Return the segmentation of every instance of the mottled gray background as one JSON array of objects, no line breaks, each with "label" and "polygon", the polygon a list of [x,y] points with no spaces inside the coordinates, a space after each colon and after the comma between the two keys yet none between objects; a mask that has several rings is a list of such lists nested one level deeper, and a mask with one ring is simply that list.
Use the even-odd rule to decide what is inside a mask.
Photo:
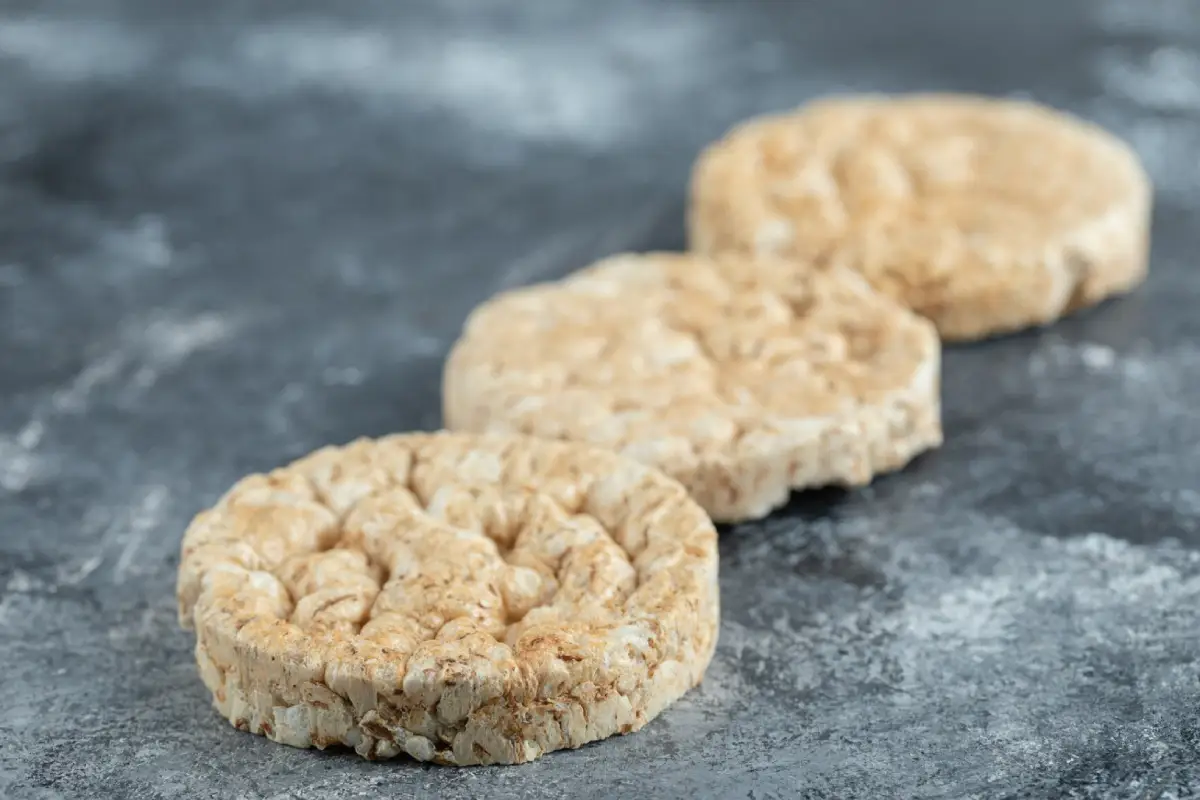
[{"label": "mottled gray background", "polygon": [[[571,0],[393,2],[86,0],[0,3],[0,797],[291,798],[527,796],[854,797],[1188,797],[1200,794],[1200,626],[1200,314],[1200,4],[1193,0],[909,0],[654,2]],[[177,543],[187,520],[239,476],[359,435],[437,426],[440,361],[468,309],[498,289],[560,274],[618,249],[681,246],[683,182],[695,151],[741,117],[835,90],[955,89],[1030,96],[1096,119],[1134,142],[1158,182],[1153,277],[1138,294],[1041,332],[948,351],[945,361],[946,447],[860,494],[808,493],[772,519],[723,533],[721,650],[703,686],[642,732],[513,769],[448,770],[286,748],[233,730],[211,711],[172,611]]]}]

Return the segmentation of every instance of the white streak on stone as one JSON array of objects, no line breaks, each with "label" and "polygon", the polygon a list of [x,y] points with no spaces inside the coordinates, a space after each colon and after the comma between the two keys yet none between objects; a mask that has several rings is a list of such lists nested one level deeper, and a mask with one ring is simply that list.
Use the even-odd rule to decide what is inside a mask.
[{"label": "white streak on stone", "polygon": [[144,41],[115,25],[101,21],[59,20],[47,17],[25,17],[0,20],[0,64],[7,60],[19,62],[43,78],[59,80],[83,80],[124,75],[143,67],[149,59],[150,53]]},{"label": "white streak on stone", "polygon": [[120,520],[120,528],[114,530],[114,538],[123,543],[113,566],[113,583],[122,584],[134,563],[149,534],[159,527],[163,521],[170,496],[165,486],[155,485],[144,490]]},{"label": "white streak on stone", "polygon": [[521,33],[461,34],[432,40],[413,32],[382,29],[359,30],[319,23],[291,23],[262,27],[243,34],[237,43],[240,83],[218,65],[206,64],[198,73],[229,88],[246,91],[256,88],[243,77],[246,64],[257,71],[259,92],[279,86],[312,86],[456,114],[478,128],[527,140],[563,140],[601,146],[638,130],[638,93],[702,81],[703,57],[711,32],[704,15],[657,9],[637,15],[610,15],[585,32],[557,28]]},{"label": "white streak on stone", "polygon": [[150,389],[162,374],[179,366],[192,355],[228,339],[237,330],[237,323],[216,313],[203,313],[192,317],[178,318],[162,315],[130,324],[121,334],[112,348],[95,356],[66,384],[55,389],[43,400],[36,405],[24,425],[12,434],[0,434],[0,488],[12,492],[18,492],[55,470],[55,462],[40,448],[57,417],[86,413],[97,393],[115,386],[128,398]]},{"label": "white streak on stone", "polygon": [[1143,58],[1132,58],[1113,50],[1105,51],[1097,61],[1097,71],[1106,90],[1141,107],[1159,111],[1184,112],[1200,110],[1200,53],[1174,46],[1162,46]]}]

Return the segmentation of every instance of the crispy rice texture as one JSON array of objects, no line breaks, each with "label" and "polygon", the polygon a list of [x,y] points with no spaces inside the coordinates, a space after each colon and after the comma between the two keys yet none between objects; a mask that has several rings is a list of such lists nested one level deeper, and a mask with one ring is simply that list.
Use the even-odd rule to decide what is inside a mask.
[{"label": "crispy rice texture", "polygon": [[857,269],[875,287],[932,320],[945,340],[972,340],[1046,323],[1139,285],[1147,273],[1152,192],[1148,177],[1129,146],[1095,125],[1033,103],[948,94],[865,96],[822,99],[792,112],[749,120],[703,152],[693,170],[688,228],[691,247],[698,252],[782,256],[803,270],[835,264]]},{"label": "crispy rice texture", "polygon": [[712,656],[718,633],[717,548],[714,526],[678,483],[639,463],[587,446],[514,437],[438,433],[393,436],[324,449],[271,474],[250,476],[233,487],[215,507],[196,516],[184,538],[178,584],[179,620],[195,631],[198,668],[219,712],[238,727],[296,747],[347,746],[370,760],[401,755],[451,765],[526,763],[548,752],[639,729],[700,680]]},{"label": "crispy rice texture", "polygon": [[901,467],[921,451],[940,445],[940,342],[931,323],[869,287],[860,275],[850,270],[796,270],[787,260],[654,253],[613,257],[562,281],[508,292],[488,301],[471,315],[448,360],[443,381],[444,417],[449,428],[480,432],[517,432],[546,438],[592,442],[658,468],[680,481],[716,521],[756,519],[785,503],[792,489],[827,485],[862,486],[876,474]]}]

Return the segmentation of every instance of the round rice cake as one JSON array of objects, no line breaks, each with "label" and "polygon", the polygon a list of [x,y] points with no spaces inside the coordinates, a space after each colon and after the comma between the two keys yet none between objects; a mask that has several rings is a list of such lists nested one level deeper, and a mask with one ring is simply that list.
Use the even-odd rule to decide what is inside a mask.
[{"label": "round rice cake", "polygon": [[693,171],[688,219],[690,246],[701,253],[731,252],[786,257],[801,267],[846,265],[864,274],[872,285],[932,320],[945,340],[971,340],[1047,323],[1140,284],[1147,273],[1152,192],[1149,179],[1130,147],[1095,125],[1031,102],[945,94],[919,94],[890,97],[870,95],[819,100],[791,113],[762,117],[742,124],[701,154]]},{"label": "round rice cake", "polygon": [[406,754],[420,760],[455,765],[527,762],[548,752],[639,729],[700,680],[716,647],[718,620],[716,531],[678,483],[643,465],[583,445],[507,437],[439,433],[395,436],[324,449],[270,474],[248,476],[191,523],[183,541],[177,593],[181,623],[196,631],[195,658],[218,711],[238,727],[296,747],[347,745],[370,760]]},{"label": "round rice cake", "polygon": [[448,428],[480,432],[526,433],[546,438],[592,442],[658,468],[680,481],[716,521],[758,519],[786,502],[791,489],[829,485],[860,486],[880,472],[899,468],[920,452],[940,444],[940,343],[932,324],[870,288],[860,276],[848,270],[800,271],[780,260],[654,253],[615,256],[559,282],[521,289],[497,296],[473,312],[447,361],[443,379],[444,420]]}]

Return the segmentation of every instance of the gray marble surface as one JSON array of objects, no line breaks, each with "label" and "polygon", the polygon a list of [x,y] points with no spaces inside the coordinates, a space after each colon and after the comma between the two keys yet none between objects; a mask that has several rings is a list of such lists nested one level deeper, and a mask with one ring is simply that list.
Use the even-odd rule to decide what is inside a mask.
[{"label": "gray marble surface", "polygon": [[[1200,7],[1195,0],[907,0],[664,2],[324,2],[0,1],[0,796],[15,798],[647,797],[1192,797],[1200,793],[1200,414],[1200,224]],[[1136,294],[1042,331],[945,353],[946,447],[860,493],[809,492],[771,519],[722,532],[722,642],[705,684],[642,732],[510,769],[451,770],[291,749],[233,730],[209,708],[171,597],[180,535],[189,518],[244,472],[270,467],[330,441],[437,425],[440,361],[468,309],[498,289],[558,275],[615,250],[681,246],[683,183],[694,152],[743,115],[793,105],[821,92],[946,88],[1031,96],[1097,120],[1134,142],[1158,183],[1152,279]]]}]

